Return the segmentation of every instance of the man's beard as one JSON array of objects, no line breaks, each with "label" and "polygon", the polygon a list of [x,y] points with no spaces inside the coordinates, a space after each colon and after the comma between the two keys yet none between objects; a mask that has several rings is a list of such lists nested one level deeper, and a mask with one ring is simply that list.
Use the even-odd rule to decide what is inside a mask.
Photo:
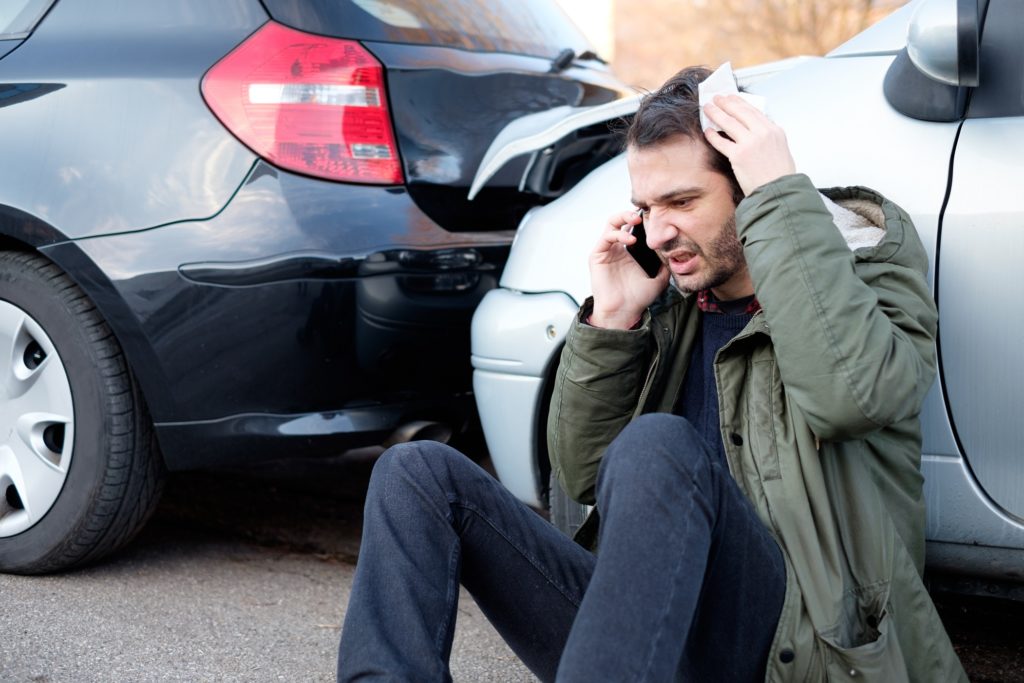
[{"label": "man's beard", "polygon": [[746,264],[742,246],[736,233],[735,216],[731,216],[703,249],[693,241],[678,235],[658,250],[664,261],[673,253],[680,251],[688,251],[702,257],[704,261],[704,271],[697,274],[682,276],[687,282],[681,282],[679,276],[672,275],[677,288],[686,293],[715,288],[725,283],[737,273],[745,268]]}]

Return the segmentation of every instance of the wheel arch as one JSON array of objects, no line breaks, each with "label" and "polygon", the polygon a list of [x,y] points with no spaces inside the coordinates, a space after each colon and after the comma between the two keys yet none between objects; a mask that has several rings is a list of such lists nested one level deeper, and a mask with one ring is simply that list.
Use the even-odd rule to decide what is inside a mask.
[{"label": "wheel arch", "polygon": [[537,485],[541,501],[546,507],[550,507],[550,496],[551,466],[547,443],[547,424],[557,371],[564,346],[564,340],[550,356],[543,375],[544,381],[535,414],[535,469],[538,478]]},{"label": "wheel arch", "polygon": [[157,358],[143,333],[136,317],[127,306],[108,277],[77,244],[55,226],[40,218],[17,208],[0,204],[0,250],[36,252],[58,267],[82,289],[99,311],[117,339],[132,373],[138,382],[151,414],[158,415],[168,411],[167,399],[153,388],[165,385],[165,380]]},{"label": "wheel arch", "polygon": [[[34,253],[50,261],[80,287],[102,316],[117,340],[130,372],[137,382],[148,412],[152,416],[167,410],[168,399],[159,391],[159,387],[167,385],[158,360],[142,331],[137,319],[120,297],[110,280],[84,252],[58,229],[42,219],[10,206],[0,205],[0,250]],[[166,461],[166,454],[161,443],[160,456]]]},{"label": "wheel arch", "polygon": [[136,316],[125,303],[107,275],[71,240],[42,247],[36,251],[59,268],[80,287],[100,313],[118,341],[131,374],[137,382],[148,411],[154,421],[168,410],[169,400],[158,388],[167,385],[167,380],[157,357],[143,332]]},{"label": "wheel arch", "polygon": [[0,204],[0,248],[22,251],[31,251],[66,240],[67,236],[50,223],[22,210],[12,206]]}]

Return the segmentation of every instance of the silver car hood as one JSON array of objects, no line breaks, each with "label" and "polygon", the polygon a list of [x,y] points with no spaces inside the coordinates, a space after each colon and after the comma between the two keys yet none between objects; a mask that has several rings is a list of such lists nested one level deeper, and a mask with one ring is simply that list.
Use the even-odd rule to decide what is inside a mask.
[{"label": "silver car hood", "polygon": [[[574,131],[594,124],[612,120],[635,113],[641,98],[639,94],[600,105],[589,107],[576,107],[564,106],[522,117],[511,122],[496,136],[483,158],[470,187],[468,198],[473,199],[487,182],[492,177],[511,160],[521,155],[534,153],[544,149]],[[796,66],[811,57],[793,57],[735,71],[740,88],[748,88],[763,79]]]},{"label": "silver car hood", "polygon": [[576,130],[597,123],[610,120],[634,113],[639,105],[639,94],[592,107],[576,107],[564,106],[525,116],[511,122],[495,137],[483,158],[470,187],[468,197],[471,201],[490,178],[515,157],[541,150]]}]

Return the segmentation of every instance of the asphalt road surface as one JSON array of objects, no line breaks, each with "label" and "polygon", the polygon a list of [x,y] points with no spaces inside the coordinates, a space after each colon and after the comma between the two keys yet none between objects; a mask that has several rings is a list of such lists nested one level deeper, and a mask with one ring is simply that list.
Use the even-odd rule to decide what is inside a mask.
[{"label": "asphalt road surface", "polygon": [[[173,474],[155,518],[127,549],[98,565],[58,576],[37,577],[0,576],[0,682],[39,683],[110,681],[328,681],[334,678],[337,643],[360,541],[361,507],[371,459],[352,457],[266,466],[257,471]],[[939,596],[940,608],[973,682],[1024,682],[1024,604]],[[533,681],[532,676],[508,649],[466,595],[462,595],[452,666],[455,681]]]},{"label": "asphalt road surface", "polygon": [[[123,551],[100,564],[63,575],[43,577],[0,576],[0,682],[39,683],[137,681],[334,681],[338,640],[359,547],[362,503],[370,467],[369,460],[345,458],[264,467],[255,473],[189,473],[172,475],[157,513],[137,539]],[[501,640],[465,593],[461,598],[451,667],[456,681],[530,681],[535,680]]]}]

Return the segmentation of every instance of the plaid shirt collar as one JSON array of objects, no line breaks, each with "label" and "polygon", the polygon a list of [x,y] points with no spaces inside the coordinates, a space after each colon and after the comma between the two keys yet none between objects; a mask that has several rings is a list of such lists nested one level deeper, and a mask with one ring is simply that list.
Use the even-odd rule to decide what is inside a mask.
[{"label": "plaid shirt collar", "polygon": [[[706,289],[697,291],[697,305],[700,310],[706,313],[723,313],[718,302],[710,290]],[[745,314],[755,314],[761,310],[761,306],[755,297],[750,300],[743,312]]]}]

